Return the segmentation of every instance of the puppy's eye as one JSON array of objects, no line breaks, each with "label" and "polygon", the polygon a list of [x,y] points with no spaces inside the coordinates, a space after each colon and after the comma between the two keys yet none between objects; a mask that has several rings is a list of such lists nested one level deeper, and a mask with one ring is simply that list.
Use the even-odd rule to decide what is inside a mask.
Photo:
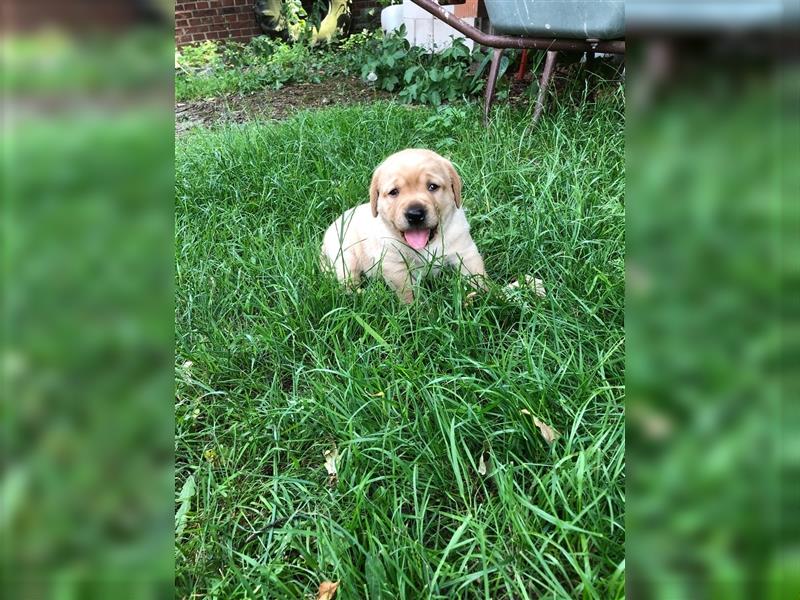
[{"label": "puppy's eye", "polygon": [[434,192],[440,188],[440,186],[434,183],[430,183],[428,186],[428,191],[433,192]]},{"label": "puppy's eye", "polygon": [[399,190],[396,188],[392,188],[388,193],[389,196],[395,197],[399,194]]}]

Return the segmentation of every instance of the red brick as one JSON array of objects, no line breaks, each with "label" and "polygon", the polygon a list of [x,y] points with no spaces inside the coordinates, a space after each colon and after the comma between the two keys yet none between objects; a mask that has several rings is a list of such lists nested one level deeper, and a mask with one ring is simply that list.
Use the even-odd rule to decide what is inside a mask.
[{"label": "red brick", "polygon": [[[257,24],[253,10],[253,0],[177,0],[175,13],[176,42],[180,45],[190,41],[199,41],[205,39],[225,39],[246,41],[262,33]],[[372,5],[376,0],[354,0],[358,3],[363,2]],[[197,40],[189,40],[195,36]]]}]

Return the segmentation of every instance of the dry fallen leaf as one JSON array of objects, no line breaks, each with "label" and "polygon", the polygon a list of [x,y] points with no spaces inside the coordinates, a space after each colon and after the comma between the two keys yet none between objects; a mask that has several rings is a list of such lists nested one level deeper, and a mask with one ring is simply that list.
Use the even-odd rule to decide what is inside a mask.
[{"label": "dry fallen leaf", "polygon": [[533,417],[534,424],[540,431],[540,433],[544,440],[550,445],[557,439],[560,437],[560,433],[530,413],[527,409],[520,409],[521,414]]},{"label": "dry fallen leaf", "polygon": [[560,435],[556,430],[551,427],[534,416],[533,418],[534,424],[538,427],[543,438],[550,446]]},{"label": "dry fallen leaf", "polygon": [[333,450],[328,450],[324,451],[323,455],[325,459],[325,468],[328,474],[328,483],[332,486],[336,484],[338,480],[338,474],[336,464],[336,460],[338,457],[338,451],[334,446]]},{"label": "dry fallen leaf", "polygon": [[480,475],[486,475],[487,471],[487,466],[484,457],[484,453],[482,453],[479,460],[478,471]]},{"label": "dry fallen leaf", "polygon": [[476,291],[472,291],[466,295],[464,302],[465,305],[470,305],[474,302],[477,297],[478,293]]},{"label": "dry fallen leaf", "polygon": [[339,582],[324,581],[320,584],[318,593],[317,600],[332,600],[338,588]]}]

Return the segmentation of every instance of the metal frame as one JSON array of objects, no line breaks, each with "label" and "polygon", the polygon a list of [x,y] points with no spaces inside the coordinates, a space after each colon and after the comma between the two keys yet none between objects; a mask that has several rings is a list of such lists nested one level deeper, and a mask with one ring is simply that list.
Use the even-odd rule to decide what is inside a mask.
[{"label": "metal frame", "polygon": [[484,124],[487,124],[494,95],[501,57],[505,48],[546,50],[547,54],[541,79],[533,119],[535,123],[543,110],[546,93],[555,67],[558,51],[569,51],[586,52],[587,56],[599,52],[617,54],[625,54],[625,40],[586,40],[538,38],[488,34],[464,22],[445,10],[434,0],[412,0],[412,2],[472,40],[481,45],[493,48],[493,55],[487,83],[484,106]]}]

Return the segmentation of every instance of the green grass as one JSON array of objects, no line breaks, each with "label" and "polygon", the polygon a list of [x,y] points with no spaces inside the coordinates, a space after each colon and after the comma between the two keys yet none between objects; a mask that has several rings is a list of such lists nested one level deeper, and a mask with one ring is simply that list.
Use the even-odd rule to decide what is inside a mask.
[{"label": "green grass", "polygon": [[[555,107],[532,129],[529,114],[498,109],[491,129],[482,129],[477,107],[435,110],[387,104],[301,113],[285,123],[257,123],[192,133],[177,141],[176,490],[187,489],[176,550],[177,595],[264,598],[313,597],[321,580],[341,581],[337,599],[390,598],[621,598],[624,594],[624,194],[622,90],[595,103]],[[425,146],[451,156],[464,179],[465,200],[474,236],[497,287],[465,307],[466,288],[454,272],[424,283],[413,306],[403,306],[381,281],[370,282],[360,294],[347,295],[317,268],[323,229],[347,207],[365,201],[371,169],[387,154],[407,146]],[[541,277],[549,293],[544,299],[526,291],[507,299],[497,288],[524,273]],[[549,448],[523,408],[555,427],[563,435]],[[322,452],[338,447],[339,484],[329,487]],[[477,472],[481,453],[490,459],[486,477]]]}]

